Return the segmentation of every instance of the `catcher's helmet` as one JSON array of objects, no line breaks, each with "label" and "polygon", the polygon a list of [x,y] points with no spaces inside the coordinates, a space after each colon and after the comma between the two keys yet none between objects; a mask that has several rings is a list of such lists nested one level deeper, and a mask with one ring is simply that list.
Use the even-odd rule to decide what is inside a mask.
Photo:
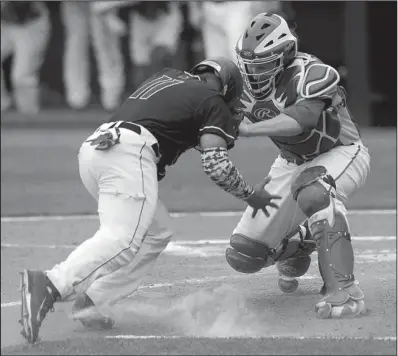
[{"label": "catcher's helmet", "polygon": [[297,54],[297,38],[286,22],[281,16],[270,13],[260,13],[251,20],[248,26],[238,40],[235,49],[237,57],[237,62],[246,85],[251,95],[257,100],[264,100],[268,95],[274,83],[275,77],[284,70],[284,67],[291,63],[291,62]]},{"label": "catcher's helmet", "polygon": [[242,77],[238,68],[234,62],[228,59],[219,57],[204,60],[196,65],[189,71],[191,74],[198,75],[205,72],[210,68],[215,71],[218,76],[221,80],[223,89],[222,88],[222,93],[224,97],[225,102],[228,104],[234,101],[238,98],[240,98],[243,92],[243,82]]}]

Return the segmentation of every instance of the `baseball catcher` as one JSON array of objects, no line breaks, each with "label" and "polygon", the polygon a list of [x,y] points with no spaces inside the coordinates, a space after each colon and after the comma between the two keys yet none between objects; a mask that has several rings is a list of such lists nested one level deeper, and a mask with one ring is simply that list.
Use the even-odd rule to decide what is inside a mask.
[{"label": "baseball catcher", "polygon": [[303,276],[310,267],[311,253],[316,249],[318,253],[318,265],[324,284],[321,292],[324,296],[314,307],[320,318],[329,318],[358,315],[365,310],[364,295],[354,275],[354,255],[345,205],[350,196],[365,183],[369,170],[370,157],[347,106],[345,90],[339,84],[339,72],[311,54],[298,52],[298,37],[281,16],[269,13],[260,13],[251,20],[237,42],[236,49],[237,61],[244,80],[245,87],[239,107],[244,118],[239,127],[239,135],[247,137],[268,136],[279,149],[279,154],[268,173],[272,180],[267,189],[273,193],[282,196],[279,210],[270,208],[269,217],[261,212],[252,220],[251,215],[252,209],[248,207],[232,234],[225,257],[232,268],[243,273],[254,273],[275,263],[279,272],[278,284],[283,292],[293,292],[298,286],[297,277]]}]

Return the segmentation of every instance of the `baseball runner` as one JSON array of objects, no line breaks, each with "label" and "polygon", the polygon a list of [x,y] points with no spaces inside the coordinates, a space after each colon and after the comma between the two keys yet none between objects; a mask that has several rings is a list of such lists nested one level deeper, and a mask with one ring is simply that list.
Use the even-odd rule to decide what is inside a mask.
[{"label": "baseball runner", "polygon": [[[238,123],[229,111],[237,102],[243,90],[243,81],[238,69],[232,61],[220,58],[201,62],[189,72],[166,68],[148,79],[124,102],[119,111],[112,116],[110,121],[100,126],[81,146],[78,159],[81,180],[88,191],[98,202],[100,227],[93,237],[85,241],[72,252],[66,260],[47,271],[24,270],[21,275],[22,318],[23,334],[30,344],[37,340],[41,323],[56,301],[74,300],[73,313],[85,326],[95,328],[110,328],[114,325],[110,306],[136,291],[161,252],[165,249],[172,236],[169,214],[163,204],[158,204],[158,183],[165,175],[167,166],[173,165],[182,153],[189,149],[199,146],[203,168],[209,178],[221,188],[252,206],[255,214],[259,208],[267,214],[267,207],[277,207],[273,200],[280,197],[266,193],[264,187],[269,181],[269,177],[254,187],[247,183],[228,157],[228,150],[234,146]],[[96,311],[89,316],[81,313],[88,309]]]},{"label": "baseball runner", "polygon": [[364,295],[354,275],[354,257],[345,205],[350,196],[364,184],[369,172],[370,158],[367,149],[361,140],[359,131],[347,107],[345,90],[339,84],[339,75],[337,71],[311,54],[298,52],[297,37],[281,16],[268,13],[260,13],[252,19],[237,42],[236,49],[238,64],[244,79],[245,89],[240,103],[244,118],[239,127],[239,135],[248,137],[269,136],[279,149],[279,154],[268,173],[273,179],[267,188],[270,192],[282,196],[279,210],[271,209],[268,217],[261,213],[251,219],[252,208],[248,207],[234,230],[230,240],[230,246],[226,251],[226,258],[230,266],[237,271],[245,273],[254,273],[275,263],[279,273],[278,286],[285,292],[292,292],[299,286],[296,278],[304,275],[310,267],[310,254],[316,249],[318,253],[318,264],[324,283],[321,293],[325,296],[316,305],[315,309],[320,318],[331,318],[361,314],[365,310]]}]

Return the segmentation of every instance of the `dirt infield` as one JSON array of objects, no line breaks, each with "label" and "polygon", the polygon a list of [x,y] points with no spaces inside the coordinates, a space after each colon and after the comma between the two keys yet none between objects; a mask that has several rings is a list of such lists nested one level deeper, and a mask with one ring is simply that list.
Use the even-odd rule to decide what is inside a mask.
[{"label": "dirt infield", "polygon": [[356,255],[356,275],[366,295],[367,311],[362,317],[343,320],[322,320],[317,318],[313,310],[315,302],[320,299],[318,292],[322,284],[317,268],[316,254],[309,272],[301,279],[299,289],[289,296],[278,290],[276,283],[276,269],[272,267],[252,275],[239,274],[228,267],[223,257],[228,241],[228,234],[239,219],[239,215],[225,216],[188,215],[176,218],[176,237],[160,258],[156,267],[140,290],[115,308],[116,328],[107,332],[86,331],[70,318],[70,303],[57,304],[55,312],[48,315],[41,329],[41,341],[35,346],[27,345],[19,334],[20,326],[17,321],[19,317],[18,273],[22,268],[45,269],[65,258],[76,245],[95,232],[97,225],[96,218],[82,217],[19,219],[2,219],[2,305],[1,332],[2,354],[146,354],[199,354],[232,354],[361,355],[396,355],[396,222],[394,212],[357,213],[349,215],[353,236],[353,243]]},{"label": "dirt infield", "polygon": [[59,342],[51,342],[31,347],[23,347],[13,350],[4,350],[3,355],[94,355],[212,355],[362,355],[396,355],[396,340],[344,339],[332,340],[328,338],[296,340],[287,338],[275,339],[264,338],[254,339],[239,339],[235,338],[227,339],[214,339],[204,338],[194,339],[190,338],[176,339],[170,339],[166,339],[132,340],[118,340],[116,344],[114,340],[106,340],[99,342],[94,339],[83,339],[76,341],[66,340]]}]

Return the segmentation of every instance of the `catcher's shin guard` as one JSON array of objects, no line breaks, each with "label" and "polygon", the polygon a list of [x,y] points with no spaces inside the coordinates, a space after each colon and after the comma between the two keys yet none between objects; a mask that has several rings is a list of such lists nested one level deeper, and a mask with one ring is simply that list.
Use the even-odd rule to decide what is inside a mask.
[{"label": "catcher's shin guard", "polygon": [[322,276],[326,285],[327,291],[334,291],[343,288],[352,284],[355,278],[353,273],[354,265],[354,256],[353,249],[346,219],[342,213],[335,210],[335,204],[332,198],[328,207],[314,214],[309,220],[309,227],[312,235],[317,244],[318,256],[319,265],[322,271]]},{"label": "catcher's shin guard", "polygon": [[[317,304],[315,309],[321,318],[334,318],[353,315],[358,315],[363,312],[365,308],[364,301],[364,294],[357,284],[353,273],[354,265],[354,255],[347,222],[345,216],[340,212],[335,210],[335,205],[332,199],[330,204],[327,208],[315,215],[313,219],[309,218],[310,228],[312,233],[317,242],[318,248],[318,265],[322,272],[322,276],[325,286],[325,291],[326,296]],[[324,219],[320,218],[323,213]]]},{"label": "catcher's shin guard", "polygon": [[[316,241],[318,254],[318,263],[326,288],[326,296],[317,304],[315,308],[321,318],[339,317],[347,315],[357,315],[364,310],[363,293],[355,282],[353,271],[354,267],[354,255],[350,236],[348,223],[344,214],[336,209],[335,198],[336,194],[334,180],[323,167],[312,167],[312,172],[302,172],[307,174],[306,178],[313,178],[308,181],[303,180],[295,186],[294,196],[303,212],[308,216],[308,225],[312,238]],[[320,174],[317,179],[309,174],[314,172]]]},{"label": "catcher's shin guard", "polygon": [[242,273],[255,273],[259,271],[263,268],[267,267],[273,263],[272,259],[268,257],[271,255],[271,249],[266,245],[248,238],[248,237],[238,234],[233,234],[230,239],[230,247],[226,251],[226,259],[229,265],[235,270]]}]

